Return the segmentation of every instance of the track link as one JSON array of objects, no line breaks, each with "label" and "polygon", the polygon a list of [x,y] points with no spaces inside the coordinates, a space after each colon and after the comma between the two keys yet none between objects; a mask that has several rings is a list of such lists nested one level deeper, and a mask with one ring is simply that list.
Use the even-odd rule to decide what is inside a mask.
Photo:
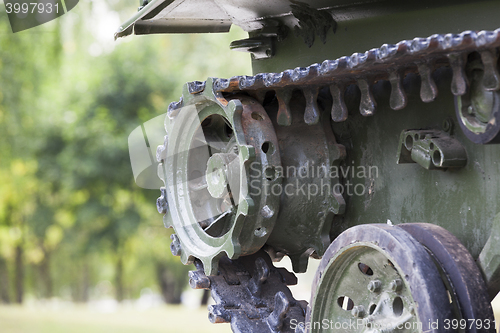
[{"label": "track link", "polygon": [[209,289],[217,304],[209,306],[209,320],[213,323],[230,323],[234,333],[246,333],[250,332],[269,333],[281,332],[286,333],[294,332],[297,325],[304,322],[307,302],[295,300],[287,285],[293,285],[297,283],[297,277],[283,268],[275,268],[267,254],[262,250],[253,255],[242,257],[233,261],[225,257],[219,261],[219,274],[214,276],[206,276],[200,261],[196,261],[197,270],[189,272],[191,287],[195,289]]},{"label": "track link", "polygon": [[[402,83],[404,76],[409,73],[419,73],[421,80],[420,98],[425,102],[431,102],[436,98],[438,91],[431,72],[440,67],[450,66],[453,71],[451,90],[454,95],[459,96],[466,94],[468,83],[465,71],[468,53],[479,52],[485,68],[484,87],[489,90],[500,90],[500,77],[497,66],[498,54],[497,49],[500,45],[500,29],[492,31],[466,31],[459,34],[436,34],[426,38],[416,38],[402,41],[396,44],[386,44],[362,53],[357,53],[334,60],[325,60],[320,64],[316,63],[306,67],[299,67],[278,73],[263,73],[252,76],[237,76],[227,79],[214,79],[214,93],[233,93],[241,91],[247,92],[262,101],[267,91],[275,91],[279,104],[277,123],[283,127],[291,124],[291,114],[288,104],[291,95],[289,90],[298,89],[303,91],[307,101],[304,117],[304,121],[310,125],[319,122],[320,114],[316,98],[321,88],[328,86],[333,100],[331,115],[334,122],[346,121],[348,113],[344,100],[344,93],[347,86],[355,83],[361,91],[360,113],[364,116],[375,115],[377,104],[371,91],[371,86],[379,80],[388,80],[391,84],[390,107],[396,110],[404,109],[408,101]],[[189,83],[190,94],[202,93],[205,87],[205,82],[196,81]],[[170,113],[182,106],[182,101],[171,103],[169,107]]]}]

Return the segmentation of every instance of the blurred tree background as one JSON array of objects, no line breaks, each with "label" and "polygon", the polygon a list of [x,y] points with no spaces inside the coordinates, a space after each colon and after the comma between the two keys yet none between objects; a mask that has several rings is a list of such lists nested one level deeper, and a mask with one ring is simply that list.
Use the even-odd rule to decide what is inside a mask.
[{"label": "blurred tree background", "polygon": [[41,299],[57,298],[79,302],[112,296],[118,301],[137,298],[145,287],[161,295],[166,302],[179,304],[181,293],[187,285],[187,270],[169,251],[171,230],[165,229],[154,204],[159,191],[140,189],[134,182],[128,154],[127,139],[131,131],[142,123],[165,112],[170,102],[179,100],[182,86],[186,81],[203,80],[210,76],[223,77],[250,73],[249,55],[229,52],[229,41],[246,37],[242,31],[232,30],[231,34],[135,36],[113,42],[113,31],[135,12],[138,4],[134,1],[81,1],[71,12],[47,24],[15,34],[11,32],[5,10],[0,12],[0,186],[0,303],[22,303],[26,298]]}]

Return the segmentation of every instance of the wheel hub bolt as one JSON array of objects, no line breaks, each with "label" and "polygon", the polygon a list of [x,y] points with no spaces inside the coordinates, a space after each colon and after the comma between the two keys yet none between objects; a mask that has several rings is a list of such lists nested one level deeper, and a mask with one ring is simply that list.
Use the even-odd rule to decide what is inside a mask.
[{"label": "wheel hub bolt", "polygon": [[368,286],[368,290],[370,290],[372,292],[379,292],[381,288],[381,281],[379,280],[373,280],[369,282]]},{"label": "wheel hub bolt", "polygon": [[401,279],[394,279],[390,284],[391,289],[395,292],[398,292],[402,290],[403,284]]},{"label": "wheel hub bolt", "polygon": [[222,198],[227,195],[228,191],[227,189],[228,185],[232,188],[232,191],[237,191],[236,184],[239,177],[239,162],[238,155],[231,153],[216,153],[211,156],[207,163],[206,178],[209,193],[215,198]]},{"label": "wheel hub bolt", "polygon": [[354,306],[354,308],[352,310],[352,315],[355,317],[363,318],[365,314],[365,310],[363,305],[358,305],[360,306]]}]

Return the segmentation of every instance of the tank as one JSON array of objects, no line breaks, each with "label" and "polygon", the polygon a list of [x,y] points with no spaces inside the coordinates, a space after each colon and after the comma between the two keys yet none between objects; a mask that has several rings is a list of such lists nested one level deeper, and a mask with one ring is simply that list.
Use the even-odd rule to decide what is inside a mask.
[{"label": "tank", "polygon": [[[163,180],[157,206],[166,227],[173,227],[171,250],[184,263],[195,263],[196,270],[189,272],[190,287],[210,290],[216,304],[209,306],[209,320],[214,323],[230,323],[233,332],[496,332],[491,302],[500,289],[500,209],[499,198],[500,190],[500,77],[498,71],[499,23],[500,1],[377,1],[325,0],[309,1],[145,0],[134,17],[120,27],[116,35],[171,33],[225,33],[235,24],[248,32],[248,38],[232,42],[229,49],[251,53],[253,76],[238,76],[185,83],[180,101],[171,103],[164,118],[164,137],[156,152],[157,161],[148,171]],[[290,257],[294,273],[306,272],[310,258],[321,259],[309,301],[296,300],[287,286],[297,283],[295,274],[272,264],[285,256]]]}]

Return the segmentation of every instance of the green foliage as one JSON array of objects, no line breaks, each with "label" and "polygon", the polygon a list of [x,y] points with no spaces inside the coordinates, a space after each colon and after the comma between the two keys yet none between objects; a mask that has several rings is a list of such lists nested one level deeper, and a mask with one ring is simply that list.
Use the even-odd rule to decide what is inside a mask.
[{"label": "green foliage", "polygon": [[[9,298],[14,299],[16,281],[21,281],[29,294],[39,297],[61,296],[83,302],[98,294],[101,281],[112,281],[118,297],[137,297],[141,289],[148,287],[161,292],[158,270],[166,270],[176,289],[185,288],[187,269],[169,252],[170,230],[163,229],[161,217],[156,211],[155,200],[160,191],[143,190],[134,184],[128,153],[127,138],[131,131],[142,123],[165,112],[169,102],[178,100],[184,82],[204,79],[208,76],[226,77],[238,74],[250,74],[246,54],[228,54],[229,41],[243,37],[240,31],[229,35],[151,36],[130,37],[124,41],[104,41],[94,38],[95,32],[83,34],[95,12],[94,2],[81,1],[76,10],[48,24],[12,35],[5,13],[0,15],[0,148],[0,265],[0,285],[4,276],[8,276]],[[132,14],[134,10],[126,10],[114,3],[124,13]],[[233,61],[213,61],[217,59],[237,59]],[[21,267],[25,267],[26,277],[22,273]],[[100,52],[89,51],[100,47]]]}]

